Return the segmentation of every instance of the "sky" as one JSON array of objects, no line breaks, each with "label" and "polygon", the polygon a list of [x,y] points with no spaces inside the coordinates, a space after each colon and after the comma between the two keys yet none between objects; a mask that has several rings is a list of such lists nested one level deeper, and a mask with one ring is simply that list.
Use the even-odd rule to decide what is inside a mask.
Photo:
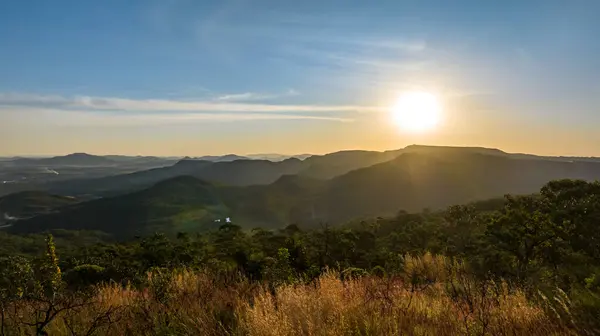
[{"label": "sky", "polygon": [[[417,0],[364,1],[210,0],[81,1],[5,0],[0,2],[0,155],[58,155],[70,153],[153,155],[198,155],[266,153],[324,153],[347,149],[386,150],[417,144],[492,147],[514,152],[554,155],[600,156],[600,26],[600,0],[495,1]],[[434,93],[443,107],[443,119],[436,129],[423,133],[406,133],[393,123],[390,111],[399,95],[412,90]]]}]

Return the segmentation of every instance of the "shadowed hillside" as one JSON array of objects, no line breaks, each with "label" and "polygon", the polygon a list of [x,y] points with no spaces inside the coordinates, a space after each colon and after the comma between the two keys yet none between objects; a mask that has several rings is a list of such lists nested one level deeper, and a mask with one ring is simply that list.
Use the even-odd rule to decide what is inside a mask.
[{"label": "shadowed hillside", "polygon": [[600,179],[600,165],[593,163],[514,159],[508,156],[455,152],[442,155],[434,154],[405,154],[391,161],[351,172],[330,181],[326,193],[318,204],[322,206],[322,218],[329,220],[345,220],[358,216],[391,215],[400,209],[413,212],[426,208],[439,209],[455,204],[459,204],[501,196],[508,193],[524,194],[533,193],[549,180],[566,178],[590,180]]},{"label": "shadowed hillside", "polygon": [[294,175],[285,175],[272,184],[259,186],[253,186],[241,188],[221,188],[222,198],[233,212],[233,216],[236,221],[247,227],[255,227],[276,228],[289,223],[303,223],[313,219],[313,206],[318,200],[320,193],[327,185],[325,181]]},{"label": "shadowed hillside", "polygon": [[73,181],[68,181],[47,186],[51,190],[57,193],[78,195],[79,194],[89,194],[111,196],[144,189],[149,187],[158,182],[175,177],[189,175],[213,163],[207,161],[193,160],[183,160],[172,166],[157,168],[126,174],[98,178]]},{"label": "shadowed hillside", "polygon": [[52,229],[69,229],[98,230],[121,236],[129,236],[141,234],[148,234],[158,231],[167,232],[190,231],[198,231],[214,221],[214,216],[227,210],[221,202],[213,186],[207,183],[189,176],[183,176],[161,182],[148,189],[134,193],[110,198],[100,199],[79,204],[65,208],[60,214],[51,214],[17,222],[10,230],[14,232],[34,232]]},{"label": "shadowed hillside", "polygon": [[29,217],[41,214],[45,214],[62,207],[74,204],[78,202],[76,198],[48,194],[48,193],[36,191],[26,191],[5,196],[0,198],[0,214],[4,214],[8,217]]},{"label": "shadowed hillside", "polygon": [[50,185],[48,187],[51,191],[63,194],[94,194],[104,196],[112,196],[129,192],[141,190],[161,181],[175,177],[188,175],[217,184],[240,186],[267,184],[271,183],[284,175],[297,173],[303,166],[302,160],[294,159],[289,159],[279,162],[273,162],[265,160],[243,160],[216,162],[188,159],[183,159],[172,166],[152,169],[128,174],[111,176],[95,179],[81,180]]}]

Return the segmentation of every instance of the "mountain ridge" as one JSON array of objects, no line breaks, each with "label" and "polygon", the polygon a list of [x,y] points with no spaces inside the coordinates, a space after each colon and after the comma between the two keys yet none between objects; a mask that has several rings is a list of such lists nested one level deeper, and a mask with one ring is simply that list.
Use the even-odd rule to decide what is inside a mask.
[{"label": "mountain ridge", "polygon": [[[184,158],[169,166],[138,171],[131,173],[82,180],[70,182],[49,183],[38,188],[60,194],[71,195],[94,194],[98,196],[111,196],[147,188],[158,181],[181,175],[190,175],[216,183],[225,185],[240,186],[267,184],[274,182],[282,175],[296,174],[308,177],[327,180],[354,170],[389,161],[405,153],[428,153],[432,155],[448,155],[455,152],[460,153],[464,152],[479,153],[523,159],[537,159],[549,161],[574,161],[557,158],[515,155],[497,149],[480,147],[453,147],[413,145],[400,149],[381,152],[358,150],[341,151],[322,155],[314,155],[303,160],[292,158],[274,162],[266,160],[243,159],[223,162],[215,162],[188,158]],[[586,162],[597,162],[587,158]]]},{"label": "mountain ridge", "polygon": [[[247,186],[223,184],[215,181],[220,177],[234,174],[241,170],[239,163],[259,168],[279,167],[279,163],[252,160],[216,163],[206,163],[206,167],[218,167],[211,179],[201,179],[196,170],[192,175],[170,177],[143,190],[75,205],[78,212],[64,215],[52,214],[21,222],[12,228],[18,232],[31,232],[43,228],[80,228],[102,231],[104,225],[110,225],[109,232],[117,235],[150,232],[158,229],[172,233],[177,230],[197,231],[212,227],[213,219],[230,217],[245,228],[258,227],[275,228],[294,223],[310,226],[323,222],[335,224],[355,219],[392,215],[400,211],[417,212],[427,208],[438,210],[454,204],[464,204],[501,197],[505,194],[527,194],[536,192],[548,181],[562,178],[593,180],[600,179],[600,162],[572,162],[517,158],[497,152],[451,150],[443,154],[435,149],[422,152],[405,152],[394,159],[354,170],[329,179],[317,179],[301,174],[283,174],[269,183]],[[125,213],[128,217],[105,215],[100,222],[96,217],[106,212]],[[292,169],[297,171],[299,160],[290,160]],[[136,223],[134,228],[127,229],[128,223]],[[274,176],[267,173],[270,180]]]},{"label": "mountain ridge", "polygon": [[86,153],[73,153],[63,156],[58,156],[47,158],[22,158],[12,161],[16,164],[25,165],[38,165],[61,166],[101,166],[105,165],[109,166],[117,163],[115,161],[102,156],[91,155]]}]

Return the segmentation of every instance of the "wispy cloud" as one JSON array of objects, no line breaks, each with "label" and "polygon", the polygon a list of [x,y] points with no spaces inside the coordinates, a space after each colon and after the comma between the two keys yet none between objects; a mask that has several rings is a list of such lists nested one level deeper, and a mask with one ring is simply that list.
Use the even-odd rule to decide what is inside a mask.
[{"label": "wispy cloud", "polygon": [[[100,125],[119,126],[195,122],[219,122],[258,120],[316,120],[342,122],[352,122],[357,113],[383,111],[384,107],[370,106],[338,105],[296,105],[245,103],[235,102],[235,99],[247,98],[253,94],[218,100],[183,101],[159,99],[134,99],[110,97],[97,97],[83,96],[67,97],[55,95],[44,95],[13,93],[0,93],[0,115],[8,115],[31,118],[32,115],[59,125]],[[290,90],[284,94],[297,94],[296,91]]]},{"label": "wispy cloud", "polygon": [[[26,123],[31,124],[41,124],[45,126],[76,127],[125,127],[148,126],[185,125],[192,123],[218,122],[261,121],[276,120],[287,121],[298,120],[312,120],[336,122],[353,122],[354,118],[324,115],[303,115],[260,113],[191,113],[187,112],[173,113],[134,114],[124,113],[117,114],[95,113],[86,113],[87,111],[54,109],[50,108],[40,108],[20,107],[16,109],[6,110],[0,106],[0,115],[4,112],[14,113],[18,116],[27,116]],[[36,118],[31,118],[32,114]]]},{"label": "wispy cloud", "polygon": [[216,100],[221,101],[241,101],[258,100],[267,99],[270,97],[260,94],[256,93],[246,92],[247,93],[229,94],[223,95],[216,98]]},{"label": "wispy cloud", "polygon": [[299,105],[269,104],[239,103],[226,101],[222,102],[209,100],[185,101],[158,99],[135,99],[108,97],[98,97],[84,96],[66,97],[54,95],[46,95],[4,93],[0,95],[0,105],[9,106],[20,106],[49,107],[61,109],[80,109],[94,111],[170,112],[270,112],[275,113],[298,112],[312,113],[325,112],[374,112],[381,111],[383,107],[373,106],[335,105]]},{"label": "wispy cloud", "polygon": [[[327,53],[345,53],[356,56],[364,62],[353,62],[352,68],[373,65],[368,63],[383,63],[383,58],[388,57],[391,63],[400,64],[406,56],[417,57],[427,57],[432,48],[423,36],[408,32],[403,34],[384,32],[373,28],[372,20],[362,13],[349,11],[290,11],[289,8],[275,6],[270,10],[255,11],[247,2],[239,1],[226,2],[213,12],[197,20],[194,31],[200,44],[207,50],[218,55],[222,59],[235,63],[235,60],[243,60],[249,47],[261,46],[261,52],[269,55],[269,57],[290,56],[299,60],[304,65],[311,66],[299,58],[297,54],[280,55],[280,50],[290,47],[307,50],[320,50]],[[332,63],[337,63],[334,59],[320,59]],[[365,52],[374,57],[366,57]],[[377,57],[381,60],[371,60]]]},{"label": "wispy cloud", "polygon": [[[261,59],[258,63],[267,63],[274,68],[286,68],[286,76],[312,78],[318,76],[320,85],[332,88],[355,86],[391,79],[401,78],[407,82],[408,75],[428,71],[440,56],[439,45],[425,34],[417,34],[414,29],[409,29],[411,18],[406,16],[407,23],[402,23],[403,17],[399,18],[399,25],[392,29],[381,30],[373,26],[373,17],[359,11],[334,9],[324,6],[317,11],[309,8],[293,10],[290,6],[274,4],[267,9],[252,5],[246,1],[223,1],[220,5],[186,20],[173,17],[168,22],[179,30],[186,31],[195,37],[195,43],[205,53],[211,54],[215,59],[229,67],[243,66],[249,57],[256,57],[258,49]],[[276,99],[272,93],[241,91],[215,97],[218,102],[254,102]],[[193,2],[173,4],[181,12],[191,11]],[[305,89],[298,84],[303,91],[308,93],[313,87]]]},{"label": "wispy cloud", "polygon": [[246,12],[250,9],[240,2],[229,2],[197,24],[197,34],[202,37],[210,36],[209,41],[220,45],[236,43],[240,40],[268,40],[273,44],[281,42],[299,44],[316,44],[329,46],[333,49],[346,48],[358,48],[384,49],[407,52],[421,52],[428,48],[426,40],[418,36],[390,34],[386,35],[372,28],[372,19],[365,17],[362,13],[336,12],[317,12],[302,13],[277,10],[254,12],[251,18],[246,18],[240,22],[238,14]]},{"label": "wispy cloud", "polygon": [[269,93],[271,94],[264,93],[248,92],[242,93],[226,94],[217,96],[215,100],[225,102],[246,102],[253,101],[268,100],[287,97],[296,96],[300,94],[294,89],[290,89],[282,93]]}]

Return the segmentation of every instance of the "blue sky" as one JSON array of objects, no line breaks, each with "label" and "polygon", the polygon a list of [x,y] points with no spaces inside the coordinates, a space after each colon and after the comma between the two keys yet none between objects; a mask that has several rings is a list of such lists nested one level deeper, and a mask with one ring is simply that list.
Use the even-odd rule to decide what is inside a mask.
[{"label": "blue sky", "polygon": [[[381,150],[417,143],[498,147],[513,152],[600,156],[600,136],[595,128],[600,124],[600,19],[600,2],[591,0],[553,1],[213,1],[170,0],[158,1],[57,1],[5,0],[0,3],[0,155],[37,154],[60,154],[76,152],[170,155],[191,155],[258,152],[319,153],[351,148]],[[388,109],[402,91],[421,90],[435,93],[443,103],[445,120],[438,129],[426,134],[403,134],[390,121]]]}]

